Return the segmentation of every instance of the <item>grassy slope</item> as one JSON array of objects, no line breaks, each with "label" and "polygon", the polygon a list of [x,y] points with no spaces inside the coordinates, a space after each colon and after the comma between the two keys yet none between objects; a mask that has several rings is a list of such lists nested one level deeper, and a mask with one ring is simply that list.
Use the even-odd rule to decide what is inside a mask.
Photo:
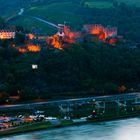
[{"label": "grassy slope", "polygon": [[53,28],[49,26],[46,26],[45,24],[35,20],[36,19],[34,19],[27,17],[21,17],[19,18],[15,21],[14,22],[15,25],[21,25],[27,29],[30,30],[37,28],[48,34],[48,35],[52,33],[53,32],[54,32],[58,31]]},{"label": "grassy slope", "polygon": [[4,17],[8,17],[16,13],[17,13],[17,12],[19,8],[19,0],[0,0],[0,16]]},{"label": "grassy slope", "polygon": [[[112,2],[106,1],[100,1],[94,0],[96,1],[92,0],[86,0],[85,4],[89,5],[89,7],[94,8],[108,8],[112,6]],[[139,6],[140,8],[140,0],[119,0],[117,1],[121,3],[122,2],[129,4],[134,4],[135,6]]]},{"label": "grassy slope", "polygon": [[[34,7],[33,6],[27,9],[25,13],[28,15],[31,15],[41,17],[49,21],[51,21],[57,24],[59,23],[63,23],[65,21],[70,22],[71,25],[74,29],[75,25],[77,26],[84,21],[84,15],[77,14],[78,12],[76,11],[79,11],[83,9],[84,7],[81,6],[76,3],[70,1],[64,2],[55,1],[54,3],[47,4]],[[53,31],[55,32],[55,30],[54,30],[43,23],[41,23],[30,18],[24,17],[20,17],[22,18],[18,18],[15,22],[14,20],[14,24],[19,25],[23,25],[25,28],[30,29],[35,27],[36,28],[40,28],[44,30],[45,32],[50,33]],[[12,1],[8,0],[4,2],[4,0],[0,0],[0,10],[2,7],[2,11],[0,14],[1,15],[5,17],[9,16],[16,13],[19,9],[19,6],[16,6],[19,4],[19,0],[16,0]],[[108,8],[112,6],[112,4],[111,2],[103,1],[85,0],[85,5],[88,5],[89,8]],[[140,0],[117,0],[121,2],[126,2],[131,4],[135,4],[138,6],[140,6]],[[6,9],[7,5],[11,5],[11,8]]]},{"label": "grassy slope", "polygon": [[124,2],[128,4],[135,4],[135,5],[140,7],[140,0],[117,0],[120,2]]},{"label": "grassy slope", "polygon": [[[63,23],[64,23],[64,21],[70,22],[70,24],[74,27],[76,23],[76,27],[78,25],[80,21],[82,21],[84,17],[81,15],[75,14],[75,13],[80,7],[79,5],[71,2],[62,2],[64,3],[55,2],[55,3],[47,5],[40,6],[36,7],[31,7],[27,10],[26,10],[25,14],[35,16],[40,17],[47,20],[52,22],[56,24]],[[46,24],[36,21],[33,19],[25,17],[21,17],[14,22],[16,25],[20,25],[20,24],[29,29],[34,28],[32,27],[42,28],[45,32],[49,33],[55,30],[47,26]]]},{"label": "grassy slope", "polygon": [[64,127],[72,125],[74,125],[73,121],[69,120],[71,121],[62,121],[60,125],[58,124],[59,125],[54,125],[48,122],[42,122],[30,124],[21,126],[14,129],[13,129],[6,131],[0,132],[0,136],[3,136],[15,134],[29,132],[33,132],[34,131],[46,129],[57,128]]},{"label": "grassy slope", "polygon": [[88,0],[85,2],[85,6],[88,6],[90,8],[99,8],[100,9],[104,8],[108,8],[112,7],[112,2],[106,1],[98,1]]},{"label": "grassy slope", "polygon": [[42,6],[36,7],[32,7],[26,12],[30,15],[39,16],[51,21],[53,21],[55,23],[63,23],[65,21],[76,23],[78,23],[80,19],[81,21],[82,16],[80,15],[75,14],[75,12],[79,7],[78,5],[70,2],[67,2],[61,3],[58,2],[53,4]]}]

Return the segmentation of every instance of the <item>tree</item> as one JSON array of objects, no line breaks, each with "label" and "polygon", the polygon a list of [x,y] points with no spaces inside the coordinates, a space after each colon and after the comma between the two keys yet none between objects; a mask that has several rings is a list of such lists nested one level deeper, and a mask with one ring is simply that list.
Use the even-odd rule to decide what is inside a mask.
[{"label": "tree", "polygon": [[20,33],[16,33],[15,42],[17,44],[25,44],[25,35]]},{"label": "tree", "polygon": [[9,97],[9,95],[5,92],[0,92],[0,104],[7,102],[6,101]]},{"label": "tree", "polygon": [[4,28],[5,26],[5,22],[3,18],[1,16],[0,19],[0,28]]},{"label": "tree", "polygon": [[113,0],[113,4],[114,8],[117,8],[119,4],[117,0]]},{"label": "tree", "polygon": [[126,91],[126,87],[123,85],[122,84],[119,88],[119,92],[122,93],[124,93]]},{"label": "tree", "polygon": [[115,84],[111,82],[110,83],[106,83],[104,86],[105,95],[106,94],[117,94],[118,92],[118,86]]}]

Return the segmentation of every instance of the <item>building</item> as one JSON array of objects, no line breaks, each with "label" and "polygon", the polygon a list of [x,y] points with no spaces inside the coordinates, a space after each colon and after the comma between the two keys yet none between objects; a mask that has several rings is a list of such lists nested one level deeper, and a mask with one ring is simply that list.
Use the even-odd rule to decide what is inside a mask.
[{"label": "building", "polygon": [[16,34],[15,31],[9,30],[0,30],[0,37],[1,41],[3,39],[14,39]]},{"label": "building", "polygon": [[100,25],[96,24],[95,25],[93,24],[94,25],[90,24],[92,25],[86,24],[88,25],[84,25],[84,31],[89,34],[97,35],[100,40],[105,40],[109,37],[117,36],[118,32],[117,28],[115,27],[111,27],[109,26],[105,27],[99,24]]}]

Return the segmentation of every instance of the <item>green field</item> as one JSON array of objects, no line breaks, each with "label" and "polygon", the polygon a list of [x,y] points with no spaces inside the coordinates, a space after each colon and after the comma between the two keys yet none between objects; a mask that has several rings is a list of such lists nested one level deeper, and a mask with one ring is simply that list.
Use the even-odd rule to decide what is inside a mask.
[{"label": "green field", "polygon": [[85,6],[91,8],[96,8],[100,9],[109,8],[113,6],[112,3],[113,2],[103,1],[87,1],[86,3],[85,1]]},{"label": "green field", "polygon": [[43,32],[48,34],[49,35],[53,33],[51,32],[55,32],[58,31],[50,26],[47,26],[47,25],[32,18],[26,17],[21,17],[19,18],[15,21],[14,22],[15,25],[21,25],[26,28],[26,29],[30,31],[31,30],[36,28],[42,31]]},{"label": "green field", "polygon": [[57,2],[59,3],[56,3],[48,5],[36,7],[30,7],[32,8],[28,9],[27,14],[35,16],[42,17],[47,20],[51,21],[57,24],[58,23],[64,23],[64,21],[70,22],[71,24],[75,24],[79,22],[81,19],[82,21],[82,15],[77,14],[75,13],[78,9],[82,8],[76,4],[71,2],[67,2],[61,3]]},{"label": "green field", "polygon": [[[100,9],[107,9],[113,6],[113,4],[111,0],[110,1],[102,0],[81,0],[81,2],[80,2],[77,0],[77,2],[65,1],[66,0],[59,2],[61,1],[56,1],[54,0],[53,2],[47,3],[40,5],[31,5],[25,8],[25,15],[30,15],[43,18],[56,24],[67,22],[71,25],[73,29],[81,29],[82,24],[88,19],[92,16],[90,12],[90,14],[87,12],[95,8]],[[21,25],[25,28],[29,30],[33,28],[39,28],[46,32],[46,30],[48,34],[52,32],[52,31],[55,32],[57,31],[55,30],[43,23],[38,22],[31,18],[22,16],[18,18],[13,22],[11,24]],[[20,1],[16,0],[13,2],[12,2],[9,0],[5,1],[7,2],[2,2],[5,0],[0,0],[0,8],[2,9],[0,15],[4,17],[6,17],[17,14],[20,8],[18,4],[20,3],[18,2]],[[140,6],[140,0],[117,0],[120,2],[125,2],[128,4],[135,4],[136,6]],[[11,8],[7,8],[7,6],[9,7]]]},{"label": "green field", "polygon": [[4,17],[8,17],[18,12],[19,8],[19,0],[12,0],[14,1],[8,0],[0,0],[0,16]]},{"label": "green field", "polygon": [[119,2],[123,2],[129,4],[134,4],[136,6],[140,7],[140,0],[118,0]]},{"label": "green field", "polygon": [[[99,1],[101,0],[98,1],[94,0],[96,1],[92,0],[85,0],[85,6],[89,7],[90,8],[97,8],[101,9],[105,8],[109,8],[113,6],[113,2],[111,1],[101,1],[103,0]],[[131,4],[132,6],[132,4],[138,7],[140,7],[140,0],[118,0],[119,3],[123,2],[127,4]]]},{"label": "green field", "polygon": [[[63,24],[64,22],[65,21],[69,23],[74,28],[76,24],[76,28],[78,27],[79,23],[83,21],[84,17],[84,16],[80,14],[76,14],[76,11],[80,10],[82,8],[79,5],[71,2],[62,2],[64,3],[55,2],[55,3],[47,5],[37,6],[33,6],[28,9],[26,9],[25,14],[25,15],[29,15],[33,16],[40,17],[48,21],[50,21],[56,24]],[[49,26],[34,19],[24,16],[23,16],[14,21],[13,23],[17,25],[21,25],[28,29],[35,28],[40,28],[44,31],[48,33],[52,32],[52,31],[56,32],[56,30]]]}]

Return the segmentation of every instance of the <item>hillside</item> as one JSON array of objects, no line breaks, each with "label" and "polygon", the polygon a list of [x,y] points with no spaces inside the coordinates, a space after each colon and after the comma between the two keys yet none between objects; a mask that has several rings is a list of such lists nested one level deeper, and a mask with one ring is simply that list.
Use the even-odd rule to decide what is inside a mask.
[{"label": "hillside", "polygon": [[129,4],[134,4],[134,5],[139,7],[140,5],[140,1],[138,0],[118,0],[119,2],[123,2]]},{"label": "hillside", "polygon": [[[62,98],[66,97],[66,92],[68,97],[75,97],[99,95],[112,94],[118,93],[120,87],[126,87],[127,91],[128,92],[139,89],[140,78],[139,80],[140,72],[139,68],[140,66],[140,48],[136,47],[140,37],[140,8],[132,7],[125,4],[113,4],[111,0],[105,1],[97,1],[85,0],[80,2],[77,0],[70,1],[62,0],[58,2],[58,0],[51,0],[47,1],[43,1],[39,4],[31,2],[24,6],[24,13],[20,15],[17,14],[22,7],[20,3],[11,3],[11,16],[12,14],[19,15],[9,22],[12,25],[22,25],[24,29],[28,29],[28,31],[23,29],[23,33],[29,33],[33,29],[40,29],[47,34],[56,33],[56,29],[53,28],[44,23],[38,21],[34,17],[38,17],[47,21],[50,21],[55,24],[67,22],[72,28],[70,34],[74,37],[78,34],[71,34],[73,32],[79,31],[81,34],[80,38],[83,39],[83,42],[76,42],[76,44],[69,45],[68,41],[61,39],[59,44],[60,36],[56,35],[44,39],[45,44],[43,49],[37,53],[32,53],[25,50],[25,54],[20,53],[16,49],[6,47],[13,45],[12,42],[1,40],[0,49],[0,69],[1,67],[0,76],[0,90],[5,92],[7,96],[11,96],[20,95],[21,99],[26,100],[40,98],[54,99],[62,97]],[[85,36],[86,32],[81,28],[86,24],[99,24],[100,28],[103,24],[103,30],[95,28],[99,32],[98,34],[104,33],[105,29],[112,29],[109,27],[118,27],[118,36],[114,35],[114,36],[123,39],[116,45],[111,46],[107,43],[93,41],[89,41],[91,33]],[[25,41],[20,32],[14,41],[18,48],[20,47],[30,47],[31,44],[27,46],[28,40]],[[63,51],[52,49],[51,46],[57,44],[63,46],[64,42],[68,47],[64,48]],[[36,63],[37,69],[31,68]],[[62,38],[69,39],[65,33],[65,37],[60,37]],[[5,8],[10,3],[4,3]],[[79,93],[85,94],[83,96]],[[130,46],[134,44],[134,47]],[[78,92],[83,91],[85,92]]]},{"label": "hillside", "polygon": [[[83,23],[91,21],[89,22],[93,23],[92,22],[98,23],[103,21],[97,21],[101,19],[96,19],[96,20],[91,16],[95,16],[94,13],[98,11],[94,9],[98,9],[100,10],[105,9],[105,10],[109,9],[114,6],[113,5],[113,0],[98,0],[100,1],[94,0],[74,0],[70,1],[64,0],[59,1],[55,0],[47,0],[49,1],[42,0],[42,2],[37,2],[39,1],[34,2],[33,0],[16,0],[12,1],[8,0],[5,3],[4,0],[0,0],[0,7],[1,11],[0,15],[4,17],[5,18],[15,15],[17,15],[20,9],[24,7],[25,11],[24,15],[30,15],[40,17],[49,21],[51,21],[57,24],[60,23],[64,23],[64,21],[68,22],[73,28],[80,29]],[[55,30],[53,30],[45,25],[41,23],[37,22],[31,18],[23,16],[15,19],[11,24],[21,25],[28,29],[34,28],[38,28],[39,27],[46,32],[50,33]],[[133,1],[131,0],[119,0],[119,2],[125,2],[128,4],[135,4],[136,6],[140,6],[140,1],[138,0]],[[107,23],[106,23],[104,24],[109,24]]]},{"label": "hillside", "polygon": [[[76,2],[66,1],[62,0],[61,2],[55,1],[51,3],[47,3],[38,5],[33,5],[25,9],[24,15],[36,16],[46,20],[55,23],[55,24],[64,23],[65,21],[71,26],[72,30],[81,30],[81,29],[84,24],[102,24],[105,26],[109,26],[107,25],[119,27],[118,28],[119,32],[118,33],[128,39],[130,39],[134,41],[139,42],[140,34],[139,35],[140,23],[139,25],[140,17],[140,9],[138,8],[132,7],[125,5],[121,4],[114,8],[111,7],[113,7],[112,0],[104,1],[95,1],[85,0],[81,2]],[[43,31],[49,34],[53,33],[51,32],[56,32],[56,30],[55,30],[49,26],[43,23],[41,23],[31,18],[26,16],[22,16],[13,22],[13,24],[20,25],[21,25],[29,30],[33,28],[39,28]]]},{"label": "hillside", "polygon": [[[138,8],[127,6],[118,3],[119,6],[114,8],[113,1],[113,0],[80,0],[74,0],[70,1],[64,0],[56,1],[58,0],[47,0],[49,1],[42,0],[42,2],[30,0],[16,0],[12,1],[8,0],[5,2],[2,0],[0,0],[1,7],[1,11],[0,15],[7,19],[7,17],[12,17],[13,15],[17,17],[13,20],[9,22],[12,25],[19,25],[30,31],[33,29],[38,29],[50,35],[51,34],[57,32],[57,29],[55,29],[51,27],[32,18],[30,17],[33,16],[39,17],[41,18],[54,23],[57,24],[66,22],[71,26],[72,30],[81,30],[83,25],[86,24],[102,24],[105,26],[109,26],[107,25],[119,27],[118,28],[119,30],[119,34],[123,35],[125,38],[133,40],[139,42],[139,35],[140,37],[139,31],[140,27],[139,23],[140,19],[140,9]],[[129,0],[119,0],[120,3],[122,2],[126,2],[126,3],[131,5],[132,6],[135,2],[136,6],[140,6],[140,1],[138,0],[133,1]],[[24,12],[22,16],[17,16],[20,10],[20,8],[24,8]]]},{"label": "hillside", "polygon": [[[47,5],[46,9],[47,7],[46,11],[47,11],[51,8],[53,8],[53,6],[57,6],[57,10],[58,9],[61,11],[63,11],[63,7],[65,9],[68,7],[65,4],[69,2],[73,2],[75,4],[70,4],[72,9],[78,6],[80,4],[78,3],[83,3],[83,5],[87,5],[91,8],[110,8],[112,5],[113,0],[103,0],[99,1],[95,0],[74,0],[70,1],[64,0],[56,1],[58,0],[46,0],[48,1],[42,0],[35,0],[37,1],[31,0],[12,0],[14,1],[8,0],[0,0],[0,7],[1,11],[0,15],[6,17],[16,13],[21,7],[25,7],[30,9],[28,10],[32,10],[32,8],[40,9],[42,7],[43,10]],[[134,4],[134,5],[139,7],[140,5],[140,1],[138,0],[118,0],[118,2],[123,2],[129,4]]]},{"label": "hillside", "polygon": [[[119,87],[123,85],[127,86],[127,92],[131,92],[129,91],[140,88],[139,84],[140,82],[139,75],[140,77],[140,49],[138,48],[132,51],[132,49],[122,48],[100,47],[96,47],[93,43],[91,48],[89,44],[83,44],[81,45],[75,45],[70,49],[65,49],[65,51],[48,51],[46,54],[46,51],[38,53],[26,53],[26,55],[21,54],[14,50],[10,48],[6,48],[0,47],[0,69],[1,67],[0,76],[1,76],[0,83],[0,91],[5,91],[7,96],[10,95],[19,95],[24,100],[30,100],[38,98],[47,99],[59,99],[81,97],[98,95],[113,94],[117,94],[119,91]],[[32,69],[32,64],[37,64],[39,69]]]},{"label": "hillside", "polygon": [[12,15],[16,13],[20,7],[20,0],[12,0],[14,1],[8,0],[0,0],[0,16],[5,17],[11,16]]}]

